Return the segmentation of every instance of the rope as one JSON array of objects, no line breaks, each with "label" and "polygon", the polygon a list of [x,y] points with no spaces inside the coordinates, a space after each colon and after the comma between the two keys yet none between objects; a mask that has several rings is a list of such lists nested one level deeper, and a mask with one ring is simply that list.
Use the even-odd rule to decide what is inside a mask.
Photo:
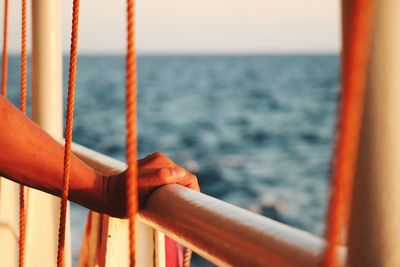
[{"label": "rope", "polygon": [[1,94],[6,97],[7,91],[7,87],[8,67],[8,56],[7,52],[8,34],[8,0],[4,0],[4,14],[3,35],[3,41],[2,62],[2,77],[1,90]]},{"label": "rope", "polygon": [[73,126],[74,99],[75,97],[76,70],[77,58],[78,36],[79,8],[79,0],[74,0],[73,3],[72,26],[71,35],[70,56],[69,69],[68,88],[67,109],[66,120],[65,139],[64,160],[63,183],[63,187],[61,199],[60,218],[60,223],[58,237],[57,266],[62,267],[64,266],[65,234],[66,222],[67,203],[68,197],[70,175],[71,155],[72,132]]},{"label": "rope", "polygon": [[21,64],[20,71],[21,75],[20,80],[20,108],[23,113],[26,113],[26,105],[27,83],[27,56],[26,39],[27,23],[26,4],[26,0],[22,0],[22,7],[21,11],[22,15],[21,34]]},{"label": "rope", "polygon": [[[135,14],[134,10],[135,4],[134,0],[127,0],[127,45],[126,68],[126,128],[126,155],[128,167],[126,174],[127,182],[127,197],[128,203],[127,207],[128,211],[129,225],[130,255],[130,265],[131,267],[135,266],[136,246],[136,230],[135,217],[138,211],[138,186],[137,177],[138,173],[137,164],[137,124],[136,120],[137,116],[137,65],[135,43]],[[184,266],[189,267],[191,259],[192,251],[189,249],[185,249],[184,256]]]},{"label": "rope", "polygon": [[[27,62],[26,39],[26,26],[27,22],[26,7],[26,0],[22,0],[21,17],[22,17],[21,32],[21,50],[20,83],[20,108],[23,113],[26,114],[26,102],[27,80]],[[19,207],[20,211],[19,216],[19,267],[24,267],[25,240],[25,232],[26,216],[25,205],[24,186],[20,184],[19,189]]]},{"label": "rope", "polygon": [[127,212],[129,220],[130,259],[130,266],[135,266],[136,242],[136,232],[135,217],[138,211],[138,189],[137,176],[138,172],[137,167],[137,127],[136,123],[137,107],[136,103],[137,91],[137,78],[135,42],[134,29],[135,25],[134,0],[127,0],[127,44],[126,67],[126,147],[126,155],[128,167],[126,174],[127,188]]},{"label": "rope", "polygon": [[[338,137],[335,154],[335,162],[333,163],[332,184],[332,193],[329,206],[326,235],[327,241],[327,246],[323,261],[324,266],[335,267],[340,266],[340,260],[336,252],[335,246],[341,243],[342,239],[347,239],[347,235],[352,197],[352,191],[355,173],[359,139],[361,127],[365,91],[366,85],[370,44],[369,40],[371,28],[372,6],[372,0],[354,0],[346,8],[351,7],[343,14],[348,23],[348,28],[344,30],[344,37],[342,61],[342,97],[340,109],[339,122]],[[343,1],[344,6],[349,4]]]},{"label": "rope", "polygon": [[184,253],[183,266],[186,267],[190,267],[191,264],[192,250],[188,248],[185,248]]}]

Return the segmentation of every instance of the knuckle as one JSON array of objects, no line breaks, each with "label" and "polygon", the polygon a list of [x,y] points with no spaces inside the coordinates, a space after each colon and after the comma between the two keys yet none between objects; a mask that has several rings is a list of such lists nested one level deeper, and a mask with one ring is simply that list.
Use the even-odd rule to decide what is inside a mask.
[{"label": "knuckle", "polygon": [[161,152],[156,152],[150,155],[149,156],[149,162],[153,163],[157,163],[168,162],[168,157],[167,157]]},{"label": "knuckle", "polygon": [[171,169],[167,168],[161,168],[157,170],[157,178],[163,181],[164,181],[168,182],[167,181],[171,180],[172,176],[172,172]]},{"label": "knuckle", "polygon": [[151,161],[153,161],[160,157],[161,157],[162,153],[160,152],[156,152],[152,153],[146,156],[145,158]]},{"label": "knuckle", "polygon": [[158,151],[152,154],[155,158],[162,158],[166,156],[162,153],[163,152]]}]

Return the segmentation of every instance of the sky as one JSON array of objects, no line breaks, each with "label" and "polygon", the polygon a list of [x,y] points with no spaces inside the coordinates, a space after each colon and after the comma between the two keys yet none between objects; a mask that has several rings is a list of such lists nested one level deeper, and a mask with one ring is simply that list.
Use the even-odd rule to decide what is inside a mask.
[{"label": "sky", "polygon": [[[340,23],[339,17],[340,1],[335,0],[180,0],[136,0],[136,30],[137,48],[139,53],[182,53],[186,54],[197,53],[306,53],[336,53],[339,49]],[[80,13],[79,52],[84,53],[124,53],[125,45],[125,0],[81,0]],[[16,53],[20,50],[20,0],[10,1],[9,40],[10,51]],[[61,0],[60,17],[62,28],[62,37],[63,51],[68,52],[70,33],[72,0]],[[2,28],[2,10],[0,24]],[[4,0],[0,0],[1,7]]]}]

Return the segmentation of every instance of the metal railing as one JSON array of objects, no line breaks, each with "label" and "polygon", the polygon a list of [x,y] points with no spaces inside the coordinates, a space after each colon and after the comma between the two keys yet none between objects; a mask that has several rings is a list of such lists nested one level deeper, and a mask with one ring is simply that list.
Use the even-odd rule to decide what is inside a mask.
[{"label": "metal railing", "polygon": [[[162,232],[191,249],[209,261],[219,266],[277,266],[281,267],[290,266],[319,266],[324,248],[324,241],[313,235],[248,211],[198,192],[176,185],[168,185],[160,188],[151,195],[139,216],[141,221]],[[73,151],[83,160],[99,171],[109,173],[122,171],[127,167],[124,163],[76,144]],[[344,261],[346,255],[346,248],[340,247],[338,251]]]}]

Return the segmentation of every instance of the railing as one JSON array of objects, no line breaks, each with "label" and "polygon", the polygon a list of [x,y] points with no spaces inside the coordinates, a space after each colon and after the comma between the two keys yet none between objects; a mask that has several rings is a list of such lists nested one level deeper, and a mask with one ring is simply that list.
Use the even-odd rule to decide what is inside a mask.
[{"label": "railing", "polygon": [[[140,212],[140,220],[146,224],[162,232],[193,250],[206,259],[219,266],[277,266],[281,267],[290,266],[319,266],[324,247],[324,241],[308,233],[280,223],[265,217],[258,215],[203,194],[177,185],[169,185],[162,187],[154,192],[148,200],[145,209]],[[96,169],[106,173],[123,171],[126,164],[76,144],[73,151],[82,159]],[[346,255],[346,250],[343,246],[337,249],[344,261]]]}]

